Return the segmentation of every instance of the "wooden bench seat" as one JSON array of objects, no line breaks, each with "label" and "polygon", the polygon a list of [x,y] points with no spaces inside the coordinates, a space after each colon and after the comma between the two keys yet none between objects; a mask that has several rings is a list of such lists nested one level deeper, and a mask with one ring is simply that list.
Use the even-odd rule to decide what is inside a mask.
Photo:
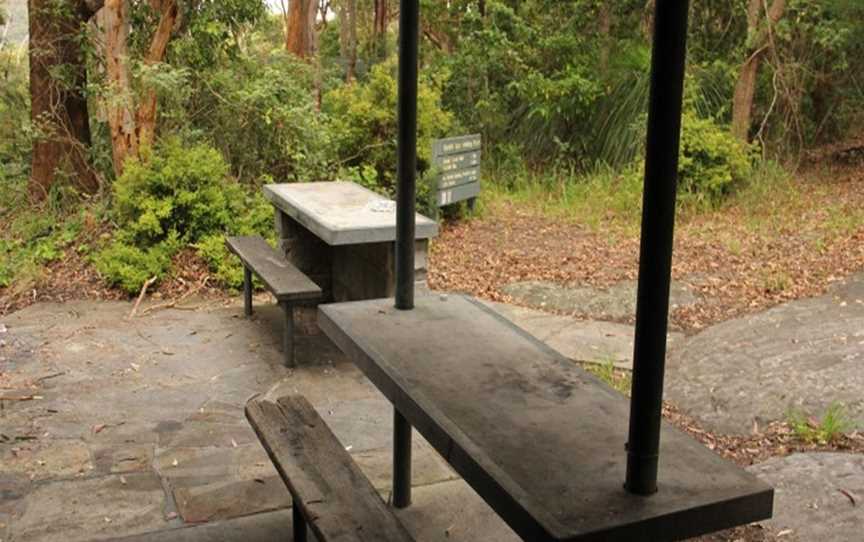
[{"label": "wooden bench seat", "polygon": [[320,542],[338,541],[343,542],[406,542],[414,540],[393,514],[344,448],[307,400],[301,396],[285,396],[275,402],[253,399],[246,404],[246,416],[286,485],[292,495],[294,518],[294,542],[305,542],[307,524]]},{"label": "wooden bench seat", "polygon": [[241,259],[244,267],[244,311],[247,316],[252,315],[252,275],[253,271],[276,298],[284,313],[284,323],[283,346],[286,366],[294,366],[293,327],[293,307],[299,302],[320,299],[322,293],[321,288],[288,261],[285,257],[270,246],[262,237],[256,236],[226,237],[226,247]]}]

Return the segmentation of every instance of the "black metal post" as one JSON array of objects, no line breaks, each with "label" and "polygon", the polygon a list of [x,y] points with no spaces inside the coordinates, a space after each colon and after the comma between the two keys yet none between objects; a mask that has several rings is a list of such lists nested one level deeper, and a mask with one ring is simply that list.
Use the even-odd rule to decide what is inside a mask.
[{"label": "black metal post", "polygon": [[[416,185],[416,164],[417,154],[416,143],[419,37],[419,0],[400,0],[398,91],[397,194],[395,264],[396,279],[395,308],[402,310],[411,310],[414,306],[415,201]],[[405,508],[411,504],[411,463],[412,425],[394,408],[393,505],[397,508]]]},{"label": "black metal post", "polygon": [[639,276],[637,299],[634,361],[625,487],[629,492],[640,495],[649,495],[657,491],[657,482],[661,417],[671,271],[683,89],[686,54],[686,38],[689,0],[657,0],[654,25],[651,84],[647,136]]},{"label": "black metal post", "polygon": [[399,411],[394,408],[394,423],[393,488],[393,505],[397,508],[405,508],[411,505],[411,480],[412,428],[410,424]]},{"label": "black metal post", "polygon": [[292,504],[293,542],[307,542],[307,524],[297,503]]},{"label": "black metal post", "polygon": [[406,310],[413,309],[414,303],[415,202],[416,182],[416,149],[418,53],[419,27],[419,0],[401,0],[400,5],[398,88],[398,141],[396,231],[395,264],[396,280],[395,305],[397,309]]}]

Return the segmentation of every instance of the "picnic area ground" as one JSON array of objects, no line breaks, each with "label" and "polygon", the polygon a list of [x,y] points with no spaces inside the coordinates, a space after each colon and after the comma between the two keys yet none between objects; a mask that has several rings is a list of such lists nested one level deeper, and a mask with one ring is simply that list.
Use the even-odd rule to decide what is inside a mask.
[{"label": "picnic area ground", "polygon": [[[138,307],[102,286],[87,263],[73,257],[50,266],[47,280],[32,291],[17,292],[2,303],[0,336],[0,541],[78,541],[128,536],[135,540],[267,540],[290,533],[289,497],[244,417],[243,406],[251,396],[299,393],[306,395],[386,500],[389,494],[392,413],[389,404],[315,327],[313,311],[301,314],[296,370],[282,366],[279,312],[266,295],[258,295],[255,319],[243,319],[241,301],[210,288],[194,258]],[[729,209],[682,222],[677,238],[666,389],[666,418],[721,455],[748,468],[777,488],[774,520],[703,538],[710,541],[849,540],[859,537],[864,486],[864,375],[864,231],[860,222],[864,187],[858,174],[820,190],[763,202],[765,216]],[[626,391],[631,363],[637,237],[625,227],[603,231],[497,196],[479,217],[447,225],[431,251],[430,284],[438,292],[471,293],[563,354]],[[396,512],[419,541],[515,541],[515,536],[421,438],[415,439],[415,506]],[[840,419],[829,432],[823,418],[834,409]]]}]

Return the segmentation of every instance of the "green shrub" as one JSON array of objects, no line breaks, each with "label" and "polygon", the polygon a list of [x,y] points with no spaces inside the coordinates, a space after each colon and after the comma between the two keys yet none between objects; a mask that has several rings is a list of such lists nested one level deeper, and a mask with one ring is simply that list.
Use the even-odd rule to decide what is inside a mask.
[{"label": "green shrub", "polygon": [[229,163],[233,174],[239,178],[255,180],[265,176],[275,179],[279,182],[331,180],[334,168],[333,151],[328,131],[320,113],[316,111],[313,68],[282,49],[265,53],[242,55],[202,76],[204,83],[194,98],[197,109],[206,112],[193,119],[196,126],[205,132]]},{"label": "green shrub", "polygon": [[130,293],[136,293],[150,277],[162,278],[168,271],[174,254],[184,246],[194,246],[221,283],[235,287],[242,282],[242,267],[224,248],[224,235],[248,235],[272,232],[272,210],[259,191],[249,192],[229,176],[229,167],[218,151],[202,144],[185,146],[177,139],[166,140],[155,149],[145,153],[142,159],[132,159],[127,162],[123,175],[115,182],[114,214],[118,227],[115,239],[94,257],[96,267],[109,283],[120,287]]},{"label": "green shrub", "polygon": [[710,204],[718,203],[737,186],[745,183],[753,172],[753,163],[752,148],[736,139],[729,130],[710,119],[701,118],[691,111],[686,111],[682,118],[682,128],[681,145],[678,170],[679,174],[679,191],[692,196],[698,201]]},{"label": "green shrub", "polygon": [[109,284],[120,287],[130,293],[136,293],[141,289],[144,283],[153,277],[159,278],[163,277],[170,267],[172,257],[179,246],[175,239],[163,241],[147,248],[142,248],[117,240],[98,253],[94,259],[97,269],[106,279]]},{"label": "green shrub", "polygon": [[157,149],[148,153],[140,160],[132,158],[126,164],[123,175],[115,181],[115,215],[125,238],[139,246],[153,245],[173,235],[182,242],[195,242],[214,231],[225,230],[236,217],[232,206],[245,197],[241,186],[228,178],[228,165],[217,151],[205,145],[184,146],[178,139],[169,139]]},{"label": "green shrub", "polygon": [[[352,179],[391,197],[395,195],[397,123],[396,117],[397,103],[397,84],[394,76],[395,62],[391,60],[373,67],[367,82],[343,86],[325,94],[323,106],[328,116],[329,126],[341,165],[359,178]],[[453,124],[452,115],[441,108],[441,89],[436,84],[421,82],[418,92],[417,146],[418,156],[418,169],[421,173],[430,167],[432,139],[447,136]],[[418,201],[421,207],[427,205],[422,194]]]}]

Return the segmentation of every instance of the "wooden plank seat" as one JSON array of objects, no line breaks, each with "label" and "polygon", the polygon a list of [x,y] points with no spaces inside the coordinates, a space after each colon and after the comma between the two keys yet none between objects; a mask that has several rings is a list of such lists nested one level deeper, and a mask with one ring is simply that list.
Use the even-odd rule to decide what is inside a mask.
[{"label": "wooden plank seat", "polygon": [[311,405],[302,395],[284,396],[275,402],[253,398],[246,404],[246,416],[292,496],[294,542],[306,542],[308,525],[319,542],[408,542],[414,540],[387,506],[345,449]]},{"label": "wooden plank seat", "polygon": [[244,267],[244,310],[247,317],[253,314],[252,301],[252,272],[260,278],[267,288],[276,298],[278,303],[283,310],[284,322],[283,345],[285,365],[294,367],[294,306],[300,302],[320,299],[322,294],[320,287],[287,260],[284,255],[273,249],[262,237],[256,236],[226,237],[226,246],[233,253],[239,257]]}]

